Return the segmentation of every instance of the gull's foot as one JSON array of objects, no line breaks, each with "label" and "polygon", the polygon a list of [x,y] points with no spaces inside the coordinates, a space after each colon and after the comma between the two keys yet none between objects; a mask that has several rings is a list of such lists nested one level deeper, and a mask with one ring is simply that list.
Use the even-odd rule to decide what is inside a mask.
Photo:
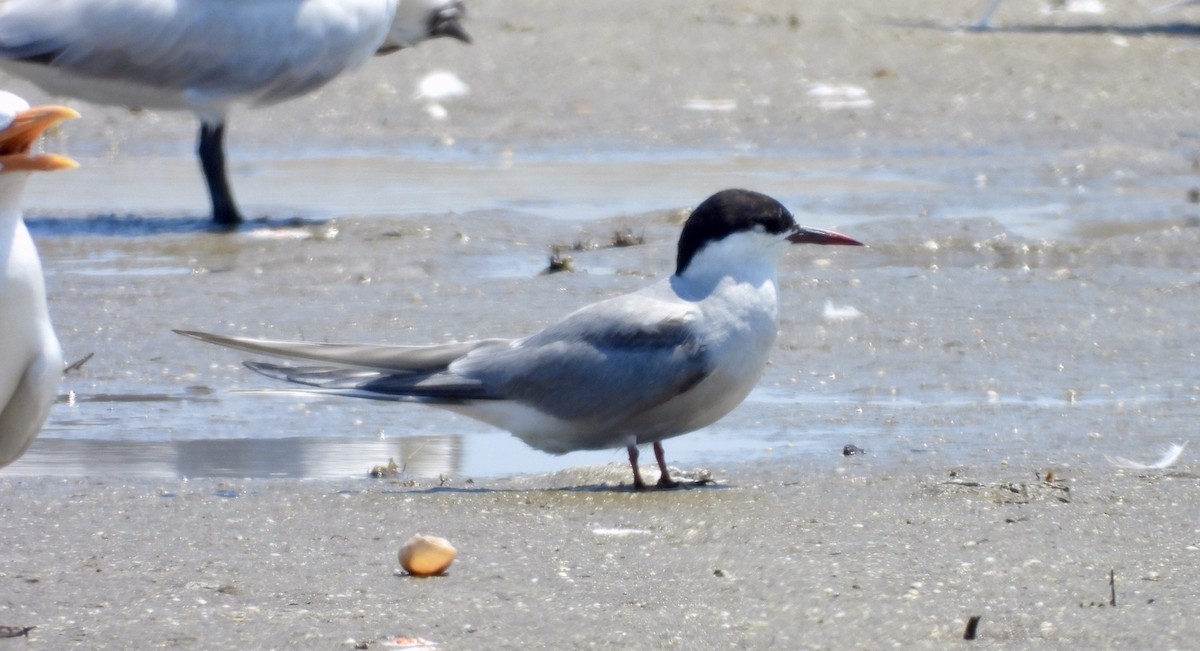
[{"label": "gull's foot", "polygon": [[245,220],[241,214],[235,209],[226,209],[224,210],[214,210],[212,218],[212,224],[213,228],[219,231],[235,231]]}]

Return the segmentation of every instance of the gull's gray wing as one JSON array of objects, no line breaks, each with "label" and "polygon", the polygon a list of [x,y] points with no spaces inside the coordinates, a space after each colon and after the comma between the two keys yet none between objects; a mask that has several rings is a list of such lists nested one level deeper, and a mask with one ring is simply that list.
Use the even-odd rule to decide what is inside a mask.
[{"label": "gull's gray wing", "polygon": [[48,65],[88,77],[128,81],[154,87],[186,91],[215,102],[249,93],[262,103],[286,99],[318,87],[342,71],[369,58],[386,36],[392,16],[379,16],[364,3],[287,0],[0,0],[0,58]]}]

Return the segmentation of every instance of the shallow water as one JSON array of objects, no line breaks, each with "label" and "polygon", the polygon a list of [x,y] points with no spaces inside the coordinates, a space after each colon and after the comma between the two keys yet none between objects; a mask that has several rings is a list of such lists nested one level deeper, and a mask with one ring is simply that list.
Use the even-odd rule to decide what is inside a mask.
[{"label": "shallow water", "polygon": [[[887,217],[994,218],[1009,232],[1032,239],[1071,239],[1195,224],[1200,212],[1185,200],[1196,179],[1169,158],[1152,174],[1129,175],[1113,157],[1134,157],[1140,153],[1055,152],[1056,156],[1088,161],[1066,170],[1050,164],[1032,170],[1024,148],[994,148],[963,152],[915,151],[909,146],[891,152],[880,146],[881,152],[846,156],[820,151],[758,150],[737,154],[726,151],[668,150],[652,153],[634,150],[576,153],[532,147],[518,154],[484,148],[472,156],[448,155],[441,149],[409,150],[405,159],[374,156],[240,159],[233,167],[239,198],[248,215],[275,220],[386,216],[508,210],[560,220],[585,221],[690,206],[717,188],[750,186],[778,197],[801,218],[846,226]],[[187,158],[124,159],[80,158],[81,168],[70,172],[69,186],[59,177],[35,177],[27,196],[28,211],[41,234],[77,231],[123,235],[206,228],[201,209],[207,205],[195,160]],[[37,220],[38,215],[85,217],[110,216],[99,220]]]},{"label": "shallow water", "polygon": [[[41,437],[8,474],[353,477],[393,457],[415,475],[487,476],[623,461],[622,451],[548,456],[465,418],[414,406],[248,393],[271,385],[240,366],[241,356],[172,335],[171,327],[281,338],[418,343],[525,334],[586,303],[643,285],[669,273],[680,213],[720,188],[741,185],[777,196],[806,224],[842,229],[872,245],[866,250],[794,250],[782,271],[784,318],[774,359],[747,403],[707,430],[667,442],[671,462],[751,474],[756,463],[841,465],[847,442],[868,450],[853,462],[880,465],[1104,464],[1104,454],[1147,457],[1193,436],[1200,382],[1195,369],[1200,209],[1188,195],[1197,186],[1193,28],[1149,13],[1156,1],[1113,4],[1105,15],[1042,15],[1032,6],[1006,2],[993,32],[965,32],[980,7],[912,0],[805,4],[775,0],[701,5],[674,0],[586,4],[471,0],[473,46],[437,42],[378,60],[308,96],[270,109],[235,112],[228,135],[234,192],[255,221],[232,235],[209,232],[204,191],[191,150],[195,124],[190,116],[69,103],[84,115],[48,137],[44,147],[77,157],[80,169],[34,178],[25,204],[46,266],[52,312],[68,358],[97,355],[71,375]],[[446,107],[448,119],[432,120],[412,88],[433,70],[453,71],[472,89]],[[603,244],[625,227],[647,239],[640,247],[573,250],[576,274],[542,276],[551,245]],[[5,79],[5,86],[37,102],[48,98],[22,81]]]},{"label": "shallow water", "polygon": [[[668,459],[681,467],[766,463],[838,465],[846,443],[868,450],[864,462],[882,466],[1103,463],[1103,455],[1145,456],[1190,436],[1200,394],[1195,372],[1194,299],[1200,283],[1194,252],[1200,227],[1162,198],[1160,177],[1146,187],[1089,190],[1087,202],[1066,200],[1055,181],[984,193],[956,158],[911,155],[880,160],[614,155],[581,160],[443,162],[422,182],[369,170],[418,167],[421,161],[317,158],[260,165],[240,186],[251,210],[277,215],[230,234],[208,232],[205,220],[187,214],[196,181],[190,160],[154,161],[156,193],[135,199],[112,183],[38,184],[30,203],[41,207],[29,222],[43,254],[57,328],[69,358],[97,355],[64,380],[61,399],[40,438],[8,474],[352,478],[393,459],[412,477],[474,477],[554,471],[577,465],[625,463],[622,450],[548,456],[482,424],[430,408],[264,391],[272,384],[239,366],[243,355],[174,336],[171,327],[268,337],[413,343],[524,334],[589,301],[633,289],[668,273],[681,210],[716,187],[739,184],[776,193],[808,224],[842,229],[871,244],[866,250],[795,249],[782,270],[784,317],[778,351],[758,388],[741,407],[711,428],[667,442]],[[542,275],[551,246],[578,244],[575,274]],[[628,228],[647,239],[640,247],[609,248],[612,233]],[[977,168],[999,169],[1009,154],[975,158]],[[138,216],[81,216],[91,204]],[[322,173],[333,166],[349,175],[331,183]],[[277,209],[254,197],[287,196]]]}]

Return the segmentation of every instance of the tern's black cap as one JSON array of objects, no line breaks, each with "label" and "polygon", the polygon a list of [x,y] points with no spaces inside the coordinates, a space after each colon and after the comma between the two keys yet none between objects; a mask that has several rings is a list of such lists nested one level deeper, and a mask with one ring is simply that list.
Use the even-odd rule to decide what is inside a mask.
[{"label": "tern's black cap", "polygon": [[733,233],[753,230],[759,226],[767,233],[785,235],[795,230],[797,225],[792,215],[780,202],[764,194],[742,189],[729,189],[714,194],[699,205],[691,214],[684,226],[678,245],[676,275],[682,274],[696,254],[709,243],[718,241]]}]

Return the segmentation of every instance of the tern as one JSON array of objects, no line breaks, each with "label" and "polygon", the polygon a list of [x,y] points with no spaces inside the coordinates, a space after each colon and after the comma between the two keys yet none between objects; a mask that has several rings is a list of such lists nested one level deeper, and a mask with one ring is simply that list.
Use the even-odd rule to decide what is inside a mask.
[{"label": "tern", "polygon": [[11,93],[0,91],[0,192],[0,467],[10,464],[22,455],[41,428],[57,395],[57,389],[63,370],[62,351],[50,320],[40,259],[23,219],[20,204],[24,187],[30,174],[36,171],[50,171],[76,167],[75,161],[60,155],[31,152],[32,147],[45,130],[62,121],[80,117],[74,110],[61,106],[40,106],[31,108],[24,100]]},{"label": "tern", "polygon": [[191,110],[200,120],[198,153],[209,192],[214,223],[228,227],[243,221],[227,179],[223,139],[229,112],[234,105],[267,106],[308,93],[376,55],[387,54],[439,36],[471,42],[460,22],[466,12],[460,0],[1,0],[0,5],[0,69],[29,80],[51,94],[75,97],[91,102],[141,109]]},{"label": "tern", "polygon": [[777,262],[789,244],[860,245],[858,241],[838,233],[799,226],[784,205],[764,194],[736,189],[719,192],[701,203],[689,216],[679,237],[675,274],[640,290],[588,305],[535,334],[519,339],[495,339],[427,346],[364,345],[271,341],[176,330],[178,334],[246,352],[314,363],[298,366],[249,361],[247,367],[266,376],[308,386],[307,391],[373,399],[413,402],[444,408],[511,432],[532,447],[555,455],[580,450],[627,448],[635,488],[645,488],[638,466],[638,445],[652,444],[660,471],[659,487],[675,487],[665,460],[662,441],[710,425],[738,406],[754,387],[766,364],[778,331]]}]

